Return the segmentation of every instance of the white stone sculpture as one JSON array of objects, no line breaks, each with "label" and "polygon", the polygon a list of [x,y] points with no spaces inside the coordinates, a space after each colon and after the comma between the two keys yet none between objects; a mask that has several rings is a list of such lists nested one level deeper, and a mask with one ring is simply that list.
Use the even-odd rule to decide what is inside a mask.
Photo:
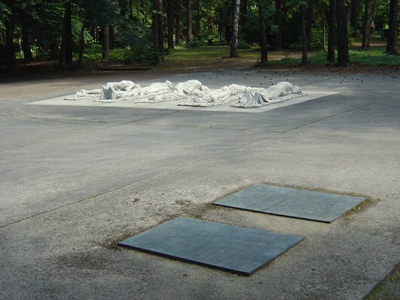
[{"label": "white stone sculpture", "polygon": [[297,97],[299,97],[303,95],[299,87],[292,84],[288,82],[279,82],[278,84],[271,86],[267,89],[257,88],[247,88],[238,102],[232,105],[233,107],[244,108],[252,108],[264,106],[273,103],[281,102],[287,100]]},{"label": "white stone sculpture", "polygon": [[73,98],[66,98],[66,100],[92,99],[95,101],[102,101],[106,102],[123,100],[137,102],[157,102],[179,100],[185,100],[177,105],[208,107],[209,106],[220,105],[235,101],[231,106],[241,108],[247,108],[260,107],[270,103],[279,102],[303,95],[299,87],[287,82],[281,82],[266,89],[262,88],[249,87],[233,84],[217,89],[210,89],[197,80],[189,80],[175,85],[169,81],[162,83],[153,83],[146,87],[143,87],[131,81],[124,80],[120,82],[109,82],[100,89],[90,90],[82,90],[76,93]]}]

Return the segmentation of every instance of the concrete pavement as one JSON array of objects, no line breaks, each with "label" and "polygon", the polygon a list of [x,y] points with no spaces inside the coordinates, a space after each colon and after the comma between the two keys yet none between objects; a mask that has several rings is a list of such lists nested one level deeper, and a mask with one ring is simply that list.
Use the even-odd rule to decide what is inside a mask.
[{"label": "concrete pavement", "polygon": [[[361,299],[400,262],[400,74],[395,70],[350,70],[274,70],[242,69],[173,74],[133,73],[108,73],[93,77],[11,82],[0,84],[0,254],[0,299]],[[228,224],[303,236],[304,241],[249,278],[121,248],[116,245],[119,241],[178,216],[185,216]],[[80,89],[99,88],[104,82],[129,79],[142,85],[169,80],[174,83],[195,78],[213,89],[232,83],[265,87],[286,79],[310,94],[322,94],[318,98],[257,113],[219,109],[162,107],[120,107],[106,104],[93,106],[55,105],[41,101],[69,95]],[[329,224],[279,217],[212,206],[213,201],[249,186],[260,183],[366,196],[369,200],[358,209]]]}]

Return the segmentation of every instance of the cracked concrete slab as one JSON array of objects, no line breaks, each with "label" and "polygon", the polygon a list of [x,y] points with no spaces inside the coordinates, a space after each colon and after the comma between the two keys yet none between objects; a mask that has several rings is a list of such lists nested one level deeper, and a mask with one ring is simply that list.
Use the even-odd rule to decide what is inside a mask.
[{"label": "cracked concrete slab", "polygon": [[[394,71],[376,73],[348,70],[266,70],[246,69],[174,74],[107,73],[101,76],[63,80],[57,78],[40,81],[26,81],[0,84],[0,219],[1,283],[0,298],[9,299],[94,299],[265,299],[266,295],[274,299],[361,299],[399,263],[400,241],[399,229],[400,204],[400,121],[399,82]],[[179,216],[194,217],[198,219],[304,237],[304,241],[249,278],[171,260],[167,260],[143,253],[137,253],[118,247],[117,242]],[[38,105],[32,103],[68,95],[80,88],[92,89],[105,82],[130,79],[143,85],[167,80],[181,81],[197,78],[212,88],[233,82],[256,86],[287,80],[310,92],[330,91],[336,94],[255,114],[197,109],[180,110],[172,109]],[[212,202],[255,184],[268,184],[327,192],[362,195],[368,198],[366,204],[330,224],[319,223],[267,215],[256,216],[252,213],[213,206]]]}]

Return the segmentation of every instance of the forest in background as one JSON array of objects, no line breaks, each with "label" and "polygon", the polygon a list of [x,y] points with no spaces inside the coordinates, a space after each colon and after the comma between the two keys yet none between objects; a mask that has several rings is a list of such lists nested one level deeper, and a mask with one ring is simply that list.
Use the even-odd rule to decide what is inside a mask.
[{"label": "forest in background", "polygon": [[398,55],[399,0],[217,0],[54,0],[50,1],[28,0],[1,0],[0,5],[0,59],[8,70],[14,70],[19,63],[26,63],[37,60],[56,61],[59,66],[71,66],[88,62],[93,58],[93,53],[100,53],[102,61],[107,62],[112,51],[119,50],[119,62],[126,64],[138,64],[155,65],[163,62],[168,55],[180,47],[195,48],[201,46],[229,45],[229,57],[239,57],[238,49],[256,47],[262,64],[268,64],[268,52],[272,50],[297,49],[301,51],[301,64],[307,65],[309,49],[317,49],[323,52],[327,63],[343,66],[350,65],[349,46],[356,39],[360,40],[360,50],[369,51],[372,37],[380,37],[385,39],[385,55]]}]

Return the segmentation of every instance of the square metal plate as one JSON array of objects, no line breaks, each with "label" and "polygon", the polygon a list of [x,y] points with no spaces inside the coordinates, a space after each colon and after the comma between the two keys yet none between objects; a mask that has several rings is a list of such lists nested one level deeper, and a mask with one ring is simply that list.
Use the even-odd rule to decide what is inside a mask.
[{"label": "square metal plate", "polygon": [[250,187],[213,203],[214,205],[218,205],[228,207],[252,211],[276,215],[330,223],[341,216],[346,212],[361,203],[366,198],[359,197],[302,190],[264,185],[255,185]]},{"label": "square metal plate", "polygon": [[119,245],[150,253],[168,257],[184,261],[207,266],[248,276],[252,274],[257,270],[273,260],[304,239],[301,237],[274,233],[256,229],[233,226],[183,217],[179,217],[123,241],[119,243]]}]

